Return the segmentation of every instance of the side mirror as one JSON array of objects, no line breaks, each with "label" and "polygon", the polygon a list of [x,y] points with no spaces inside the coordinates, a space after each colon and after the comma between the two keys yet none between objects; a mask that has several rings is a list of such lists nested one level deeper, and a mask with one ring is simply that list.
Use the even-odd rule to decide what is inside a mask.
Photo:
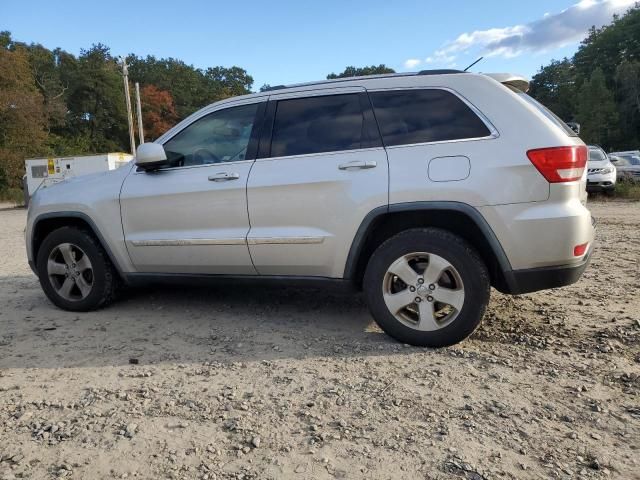
[{"label": "side mirror", "polygon": [[570,122],[566,124],[578,135],[580,134],[581,128],[580,124],[575,122]]},{"label": "side mirror", "polygon": [[160,168],[168,164],[166,153],[162,145],[154,143],[143,143],[138,146],[136,152],[135,165],[145,170],[152,170]]}]

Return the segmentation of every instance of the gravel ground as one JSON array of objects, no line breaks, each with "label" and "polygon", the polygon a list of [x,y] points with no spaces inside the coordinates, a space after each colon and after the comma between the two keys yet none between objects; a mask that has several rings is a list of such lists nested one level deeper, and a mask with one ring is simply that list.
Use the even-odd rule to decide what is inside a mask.
[{"label": "gravel ground", "polygon": [[591,266],[578,285],[514,298],[494,293],[482,327],[460,346],[437,350],[413,348],[393,342],[374,326],[359,296],[313,290],[258,287],[172,288],[135,290],[106,310],[85,314],[66,313],[51,306],[27,265],[23,246],[24,210],[5,208],[0,215],[0,478],[195,478],[202,479],[361,478],[365,479],[640,478],[640,203],[591,203],[599,222],[598,247]]}]

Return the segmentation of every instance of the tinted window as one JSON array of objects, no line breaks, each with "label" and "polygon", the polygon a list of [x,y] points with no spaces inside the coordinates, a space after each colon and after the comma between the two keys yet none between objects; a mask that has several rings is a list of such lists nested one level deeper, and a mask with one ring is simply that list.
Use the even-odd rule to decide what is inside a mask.
[{"label": "tinted window", "polygon": [[536,100],[527,94],[523,92],[512,87],[509,88],[516,93],[528,103],[533,106],[539,111],[546,117],[559,127],[569,136],[573,137],[577,137],[578,135],[570,126],[554,113],[546,107]]},{"label": "tinted window", "polygon": [[413,90],[374,92],[370,93],[378,123],[386,146],[486,137],[490,135],[490,131],[482,121],[466,104],[453,94],[443,90],[430,89],[426,90]]},{"label": "tinted window", "polygon": [[164,144],[165,150],[171,166],[183,166],[202,165],[244,160],[251,135],[258,104],[251,104],[219,110],[200,119],[190,125]]},{"label": "tinted window", "polygon": [[278,101],[274,122],[271,147],[271,156],[275,157],[318,153],[362,148],[364,120],[358,94],[347,94],[343,95],[321,96]]}]

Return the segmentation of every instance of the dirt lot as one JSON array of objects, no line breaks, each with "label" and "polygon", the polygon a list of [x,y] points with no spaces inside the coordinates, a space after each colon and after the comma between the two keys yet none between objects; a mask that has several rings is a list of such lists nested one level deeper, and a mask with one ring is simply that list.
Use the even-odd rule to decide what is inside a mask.
[{"label": "dirt lot", "polygon": [[432,479],[555,478],[640,478],[640,203],[591,203],[599,224],[599,247],[589,270],[578,284],[564,289],[511,298],[494,292],[484,323],[471,339],[454,348],[435,350],[406,347],[387,338],[373,325],[360,297],[312,290],[232,287],[136,290],[106,310],[81,315],[62,312],[48,303],[28,267],[23,246],[24,210],[0,210],[0,478],[196,478],[207,479],[300,478]]}]

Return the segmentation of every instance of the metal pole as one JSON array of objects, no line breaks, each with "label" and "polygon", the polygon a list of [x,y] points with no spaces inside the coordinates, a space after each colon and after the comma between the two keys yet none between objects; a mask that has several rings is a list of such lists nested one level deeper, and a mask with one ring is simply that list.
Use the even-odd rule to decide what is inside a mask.
[{"label": "metal pole", "polygon": [[128,80],[128,69],[125,58],[121,57],[123,73],[125,96],[126,98],[126,102],[128,121],[130,142],[131,154],[135,156],[135,143],[134,132],[131,103],[129,87]]},{"label": "metal pole", "polygon": [[139,84],[137,81],[135,84],[135,88],[137,108],[137,116],[139,135],[139,144],[144,143],[144,137],[142,117],[141,104]]}]

